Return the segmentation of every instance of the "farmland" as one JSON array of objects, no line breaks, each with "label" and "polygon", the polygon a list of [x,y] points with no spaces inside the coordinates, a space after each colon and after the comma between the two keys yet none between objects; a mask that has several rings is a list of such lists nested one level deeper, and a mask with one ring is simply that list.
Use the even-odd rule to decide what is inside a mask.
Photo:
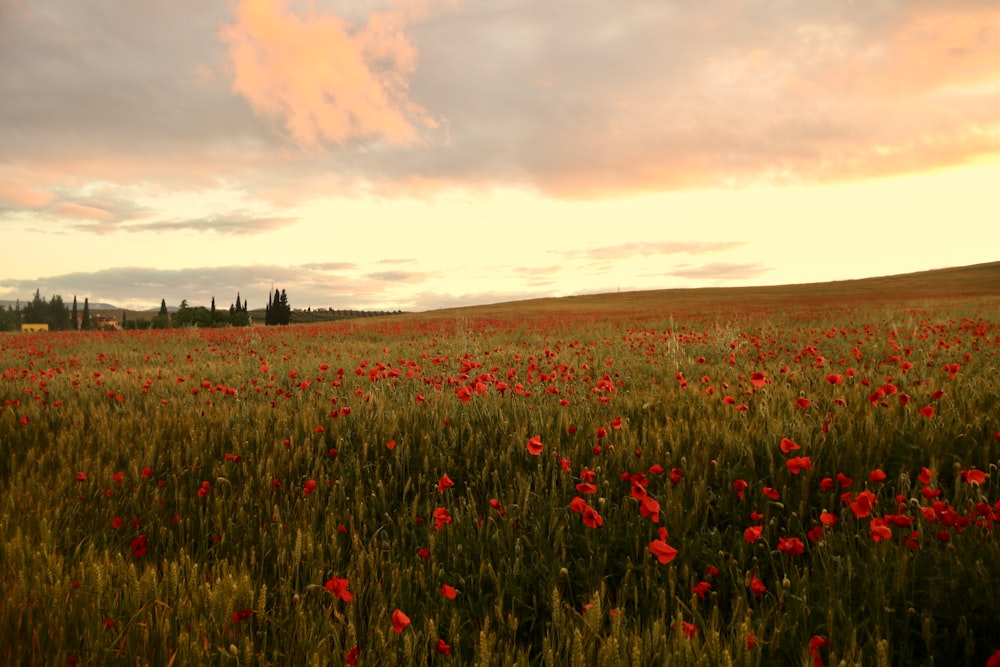
[{"label": "farmland", "polygon": [[995,625],[1000,615],[1000,408],[1000,294],[996,264],[939,280],[922,275],[876,289],[865,283],[761,291],[610,295],[278,328],[8,334],[0,337],[0,661],[4,664],[229,664],[985,665],[1000,648]]}]

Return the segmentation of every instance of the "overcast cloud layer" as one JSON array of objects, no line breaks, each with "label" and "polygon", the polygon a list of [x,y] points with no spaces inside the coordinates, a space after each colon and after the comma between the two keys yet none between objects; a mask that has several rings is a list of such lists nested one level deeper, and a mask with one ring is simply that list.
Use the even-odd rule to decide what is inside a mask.
[{"label": "overcast cloud layer", "polygon": [[[0,230],[24,251],[5,251],[0,298],[30,295],[37,288],[128,303],[186,298],[254,285],[254,298],[273,281],[287,284],[302,306],[414,308],[603,289],[830,279],[832,269],[809,273],[807,260],[783,268],[780,256],[753,249],[760,238],[786,239],[808,207],[818,208],[824,193],[891,178],[997,164],[1000,143],[1000,3],[985,0],[775,1],[438,0],[356,1],[241,0],[205,2],[89,0],[0,0]],[[948,242],[906,246],[914,270],[995,257],[947,252]],[[843,209],[852,235],[873,227],[871,201],[885,203],[886,193],[850,190],[858,207]],[[685,195],[769,193],[775,204],[753,199],[754,218],[734,220],[746,203],[701,205]],[[982,231],[998,205],[984,203],[971,216],[951,207],[951,231]],[[793,211],[788,192],[820,193]],[[868,264],[853,272],[877,276],[896,266]],[[926,193],[902,194],[904,207]]]}]

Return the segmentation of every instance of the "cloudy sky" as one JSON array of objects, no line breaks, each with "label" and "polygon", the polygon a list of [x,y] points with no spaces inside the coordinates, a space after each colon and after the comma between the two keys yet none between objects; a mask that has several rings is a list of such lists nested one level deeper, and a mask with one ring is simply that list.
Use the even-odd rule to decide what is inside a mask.
[{"label": "cloudy sky", "polygon": [[152,0],[0,0],[0,299],[59,294],[139,308],[180,303],[232,302],[238,290],[254,307],[263,305],[271,284],[286,289],[293,307],[421,310],[532,297],[635,289],[778,284],[864,277],[1000,260],[1000,1],[986,0]]}]

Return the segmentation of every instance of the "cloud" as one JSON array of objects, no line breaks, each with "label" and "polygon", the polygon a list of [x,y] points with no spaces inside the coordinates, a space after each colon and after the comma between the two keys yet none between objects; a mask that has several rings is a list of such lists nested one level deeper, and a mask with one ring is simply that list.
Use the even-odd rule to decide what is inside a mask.
[{"label": "cloud", "polygon": [[365,274],[367,278],[379,281],[405,283],[413,284],[423,282],[434,273],[420,272],[394,271],[384,271]]},{"label": "cloud", "polygon": [[759,263],[712,263],[696,266],[684,266],[665,273],[664,275],[701,280],[732,281],[746,280],[758,277],[768,272],[770,268]]},{"label": "cloud", "polygon": [[257,113],[282,119],[293,140],[310,149],[324,142],[341,144],[351,139],[380,140],[403,147],[417,142],[421,130],[437,126],[429,114],[409,98],[407,80],[417,66],[417,49],[406,34],[407,25],[425,13],[424,8],[413,3],[395,3],[387,10],[374,12],[360,28],[332,13],[318,13],[315,4],[290,6],[289,0],[243,0],[236,9],[235,23],[223,27],[221,35],[228,48],[233,71],[233,91],[246,98]]},{"label": "cloud", "polygon": [[664,241],[662,242],[632,242],[615,245],[563,251],[556,253],[567,257],[600,260],[622,260],[638,257],[646,257],[662,255],[679,254],[699,255],[725,251],[745,246],[746,242],[738,241],[706,242],[692,242]]}]

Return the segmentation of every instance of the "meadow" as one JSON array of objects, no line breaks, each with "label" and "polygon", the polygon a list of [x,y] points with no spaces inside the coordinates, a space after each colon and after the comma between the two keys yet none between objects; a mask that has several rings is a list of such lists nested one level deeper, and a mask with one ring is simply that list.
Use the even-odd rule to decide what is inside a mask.
[{"label": "meadow", "polygon": [[0,337],[0,663],[8,665],[198,664],[517,665],[992,665],[1000,663],[1000,539],[995,526],[1000,517],[1000,296],[959,294],[934,299],[819,298],[816,291],[757,300],[637,303],[626,295],[543,304],[274,328],[6,334]]}]

